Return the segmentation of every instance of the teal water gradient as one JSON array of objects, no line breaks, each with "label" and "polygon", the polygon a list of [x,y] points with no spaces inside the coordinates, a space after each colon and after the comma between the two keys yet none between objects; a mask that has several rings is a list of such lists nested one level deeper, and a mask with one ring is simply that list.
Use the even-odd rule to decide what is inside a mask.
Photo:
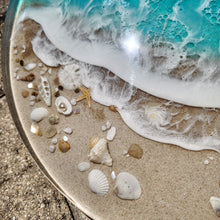
[{"label": "teal water gradient", "polygon": [[197,0],[194,1],[190,0],[127,0],[65,0],[22,0],[21,2],[28,6],[43,6],[62,7],[64,15],[78,16],[85,21],[87,19],[92,19],[95,17],[102,17],[102,21],[112,20],[109,22],[103,23],[103,30],[109,32],[115,32],[120,35],[126,32],[136,33],[140,36],[143,44],[147,44],[147,42],[162,42],[171,43],[177,47],[180,47],[190,55],[205,53],[209,56],[220,57],[220,5],[220,1],[214,0],[207,1]]}]

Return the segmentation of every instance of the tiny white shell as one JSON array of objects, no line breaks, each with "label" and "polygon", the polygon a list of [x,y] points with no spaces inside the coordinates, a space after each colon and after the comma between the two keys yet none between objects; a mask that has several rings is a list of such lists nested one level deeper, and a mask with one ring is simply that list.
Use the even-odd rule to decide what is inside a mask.
[{"label": "tiny white shell", "polygon": [[40,94],[47,106],[51,106],[51,91],[49,82],[47,78],[42,76],[41,77],[41,81],[39,85],[38,84],[38,89]]},{"label": "tiny white shell", "polygon": [[24,68],[25,70],[29,71],[33,70],[36,66],[36,63],[30,63],[24,66]]},{"label": "tiny white shell", "polygon": [[36,108],[31,112],[30,117],[33,121],[39,122],[40,121],[48,115],[48,110],[46,108],[40,107],[41,108]]},{"label": "tiny white shell", "polygon": [[97,169],[93,169],[89,174],[88,176],[89,186],[92,192],[96,193],[97,195],[102,196],[108,193],[109,188],[109,184],[107,179],[104,173],[101,171]]},{"label": "tiny white shell", "polygon": [[125,172],[121,172],[116,178],[116,180],[114,190],[116,194],[119,198],[128,200],[132,200],[140,198],[141,194],[141,189],[140,185],[138,181],[134,176],[129,173]]},{"label": "tiny white shell", "polygon": [[115,127],[111,127],[111,128],[112,129],[108,130],[107,135],[106,139],[107,137],[107,140],[112,141],[114,138],[116,134],[116,128]]},{"label": "tiny white shell", "polygon": [[60,96],[56,98],[55,102],[56,108],[57,106],[57,111],[62,114],[66,115],[70,115],[72,112],[72,106],[68,100],[64,97],[62,96]]},{"label": "tiny white shell", "polygon": [[90,169],[90,163],[86,162],[83,162],[79,163],[77,167],[80,172],[84,172]]},{"label": "tiny white shell", "polygon": [[220,198],[215,197],[211,197],[210,199],[210,203],[217,216],[220,217]]},{"label": "tiny white shell", "polygon": [[63,131],[67,134],[72,134],[73,130],[71,128],[67,127],[68,128],[64,128]]},{"label": "tiny white shell", "polygon": [[88,156],[90,161],[97,163],[100,163],[108,166],[112,166],[112,160],[111,156],[108,151],[108,148],[107,141],[103,138],[99,140],[98,141],[95,145],[90,151],[89,155]]}]

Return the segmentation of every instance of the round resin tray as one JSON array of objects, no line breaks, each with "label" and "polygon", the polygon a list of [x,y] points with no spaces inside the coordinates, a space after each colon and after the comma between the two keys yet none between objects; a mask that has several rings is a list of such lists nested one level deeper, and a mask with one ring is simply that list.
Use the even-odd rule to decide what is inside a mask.
[{"label": "round resin tray", "polygon": [[36,162],[54,186],[74,204],[93,219],[218,219],[209,201],[212,196],[219,197],[220,144],[219,87],[220,89],[219,42],[219,22],[218,2],[213,1],[209,3],[191,5],[192,9],[187,11],[189,1],[170,3],[147,1],[39,1],[24,0],[11,2],[5,24],[2,53],[4,85],[11,113],[22,138]]}]

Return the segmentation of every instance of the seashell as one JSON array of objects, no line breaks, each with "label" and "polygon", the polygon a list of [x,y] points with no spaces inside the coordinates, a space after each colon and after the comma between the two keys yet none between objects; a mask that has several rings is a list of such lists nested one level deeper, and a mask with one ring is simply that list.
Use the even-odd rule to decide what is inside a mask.
[{"label": "seashell", "polygon": [[29,95],[29,91],[25,90],[21,90],[23,91],[21,93],[23,98],[27,98]]},{"label": "seashell", "polygon": [[54,145],[50,145],[48,149],[50,153],[54,153],[56,149],[56,147]]},{"label": "seashell", "polygon": [[210,199],[210,203],[214,211],[219,218],[220,216],[220,198],[215,197],[211,197]]},{"label": "seashell", "polygon": [[117,112],[117,108],[115,106],[111,105],[110,107],[109,105],[109,109],[114,112]]},{"label": "seashell", "polygon": [[48,115],[48,110],[46,108],[40,107],[41,108],[36,108],[31,112],[30,116],[31,120],[38,122],[40,121]]},{"label": "seashell", "polygon": [[67,127],[68,128],[64,128],[63,131],[67,134],[72,134],[73,130],[71,128]]},{"label": "seashell", "polygon": [[51,114],[53,115],[50,115],[48,120],[51,125],[54,125],[59,123],[59,117],[57,115]]},{"label": "seashell", "polygon": [[135,176],[134,176],[129,173],[125,172],[120,172],[116,178],[115,187],[114,185],[114,190],[116,194],[119,198],[128,200],[132,200],[140,198],[141,194],[141,188],[139,183]]},{"label": "seashell", "polygon": [[70,148],[70,144],[66,141],[62,140],[60,140],[58,145],[59,149],[62,153],[66,153]]},{"label": "seashell", "polygon": [[111,127],[111,128],[112,129],[108,130],[107,135],[106,139],[107,137],[107,140],[112,141],[114,138],[116,134],[116,128],[115,127]]},{"label": "seashell", "polygon": [[38,89],[40,94],[47,106],[51,106],[51,91],[49,82],[47,78],[42,76],[41,77],[41,81],[38,85]]},{"label": "seashell", "polygon": [[32,73],[30,73],[30,74],[24,77],[20,78],[21,81],[30,82],[31,82],[35,79],[35,75]]},{"label": "seashell", "polygon": [[88,176],[89,186],[92,192],[93,192],[100,196],[103,196],[107,194],[109,190],[109,184],[107,179],[104,173],[101,171],[97,169],[93,169],[89,174]]},{"label": "seashell", "polygon": [[62,114],[66,115],[70,115],[72,112],[72,106],[68,100],[64,97],[62,96],[60,96],[56,98],[55,102],[56,108],[57,106],[57,111]]},{"label": "seashell", "polygon": [[90,169],[90,163],[86,162],[83,162],[79,163],[77,167],[80,172],[84,172]]},{"label": "seashell", "polygon": [[45,135],[47,138],[51,138],[54,137],[57,133],[57,131],[55,127],[54,126],[50,126],[46,129],[45,134]]},{"label": "seashell", "polygon": [[97,163],[100,163],[108,166],[112,166],[112,159],[108,151],[108,147],[107,142],[104,138],[101,138],[97,143],[90,151],[89,155],[88,156],[90,161]]},{"label": "seashell", "polygon": [[135,144],[131,144],[131,145],[128,150],[128,154],[133,157],[139,159],[141,159],[143,155],[143,150],[139,145]]},{"label": "seashell", "polygon": [[26,65],[25,64],[24,68],[26,71],[30,71],[34,69],[36,67],[36,63],[30,63]]},{"label": "seashell", "polygon": [[106,131],[107,129],[108,128],[104,125],[102,125],[101,129],[102,131]]},{"label": "seashell", "polygon": [[90,140],[90,149],[91,149],[97,144],[100,139],[99,137],[91,137]]},{"label": "seashell", "polygon": [[42,136],[42,132],[39,125],[35,122],[34,121],[31,125],[31,133],[35,134],[39,136]]},{"label": "seashell", "polygon": [[159,106],[155,106],[153,107],[146,107],[145,110],[145,114],[149,122],[153,125],[157,127],[161,126],[165,126],[169,123],[171,119],[167,113],[165,108],[163,108]]}]

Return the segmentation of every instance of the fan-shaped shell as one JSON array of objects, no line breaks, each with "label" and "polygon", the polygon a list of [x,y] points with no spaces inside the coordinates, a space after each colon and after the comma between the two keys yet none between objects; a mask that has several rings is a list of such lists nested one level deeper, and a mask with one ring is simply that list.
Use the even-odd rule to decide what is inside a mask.
[{"label": "fan-shaped shell", "polygon": [[90,169],[90,163],[86,162],[83,162],[79,163],[77,167],[79,171],[84,172]]},{"label": "fan-shaped shell", "polygon": [[97,195],[102,196],[108,193],[109,188],[109,184],[107,179],[104,173],[101,171],[97,169],[93,169],[89,174],[88,176],[89,186],[92,192],[96,193]]},{"label": "fan-shaped shell", "polygon": [[116,194],[119,198],[128,200],[132,200],[140,198],[141,194],[141,188],[139,183],[135,176],[132,175],[132,174],[125,172],[120,172],[116,178],[116,180],[114,190]]},{"label": "fan-shaped shell", "polygon": [[66,115],[70,115],[72,112],[72,106],[68,100],[64,97],[62,96],[60,96],[56,98],[55,102],[56,108],[57,106],[57,111],[62,114]]}]

